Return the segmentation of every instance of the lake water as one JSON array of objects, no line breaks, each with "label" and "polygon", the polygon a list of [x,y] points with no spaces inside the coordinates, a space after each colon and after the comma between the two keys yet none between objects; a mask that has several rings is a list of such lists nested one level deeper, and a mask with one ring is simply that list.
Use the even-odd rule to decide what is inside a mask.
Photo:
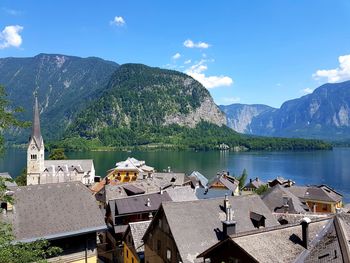
[{"label": "lake water", "polygon": [[[131,156],[141,160],[145,160],[147,164],[154,167],[159,171],[166,169],[169,165],[173,171],[189,173],[196,169],[210,179],[214,177],[218,171],[227,170],[236,175],[240,175],[243,169],[246,167],[249,177],[253,178],[258,177],[265,181],[279,176],[296,181],[299,185],[306,184],[326,184],[334,188],[343,194],[346,202],[350,202],[350,148],[335,148],[331,151],[289,152],[246,152],[242,153],[211,151],[207,152],[179,151],[161,151],[143,152],[139,151],[127,152],[71,152],[66,155],[71,159],[80,159],[93,158],[97,175],[105,176],[107,170],[114,167],[115,163]],[[17,149],[9,149],[0,160],[0,171],[8,171],[13,177],[17,176],[26,164],[26,151]]]}]

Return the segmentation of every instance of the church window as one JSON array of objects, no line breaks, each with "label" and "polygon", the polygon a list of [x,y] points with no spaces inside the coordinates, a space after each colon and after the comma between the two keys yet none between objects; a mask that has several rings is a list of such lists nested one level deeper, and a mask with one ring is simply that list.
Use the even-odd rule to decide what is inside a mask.
[{"label": "church window", "polygon": [[37,159],[37,155],[35,154],[31,154],[31,158],[32,160],[36,160]]}]

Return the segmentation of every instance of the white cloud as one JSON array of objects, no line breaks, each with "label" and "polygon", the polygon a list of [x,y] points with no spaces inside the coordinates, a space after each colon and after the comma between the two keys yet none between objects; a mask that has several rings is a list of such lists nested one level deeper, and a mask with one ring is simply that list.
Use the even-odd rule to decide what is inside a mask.
[{"label": "white cloud", "polygon": [[126,23],[123,17],[119,16],[115,16],[114,18],[110,23],[111,25],[115,25],[120,27],[125,25]]},{"label": "white cloud", "polygon": [[10,47],[20,47],[20,46],[22,43],[22,38],[20,34],[19,34],[23,29],[23,27],[18,25],[13,25],[9,26],[6,26],[2,32],[0,32],[0,49],[2,49]]},{"label": "white cloud", "polygon": [[172,56],[172,59],[176,60],[180,58],[181,56],[181,54],[180,53],[176,53],[176,54]]},{"label": "white cloud", "polygon": [[191,59],[189,59],[185,61],[184,64],[190,64],[192,62]]},{"label": "white cloud", "polygon": [[211,46],[207,43],[203,42],[198,42],[196,43],[189,39],[188,39],[184,41],[183,45],[188,48],[197,48],[206,49],[210,47]]},{"label": "white cloud", "polygon": [[338,67],[334,69],[324,70],[317,70],[312,76],[317,80],[324,78],[327,78],[327,81],[331,83],[344,81],[346,80],[350,80],[350,53],[349,55],[339,56],[338,61],[339,61],[339,65]]},{"label": "white cloud", "polygon": [[240,97],[226,97],[222,99],[222,100],[224,104],[229,104],[238,103],[242,100],[241,99]]},{"label": "white cloud", "polygon": [[198,81],[205,87],[208,89],[225,86],[229,86],[233,84],[233,81],[231,77],[221,75],[219,76],[206,76],[204,72],[209,68],[206,64],[207,60],[202,59],[202,60],[198,62],[199,63],[193,65],[184,72]]},{"label": "white cloud", "polygon": [[302,89],[300,92],[303,94],[309,94],[313,92],[315,90],[311,88],[304,88],[306,89]]}]

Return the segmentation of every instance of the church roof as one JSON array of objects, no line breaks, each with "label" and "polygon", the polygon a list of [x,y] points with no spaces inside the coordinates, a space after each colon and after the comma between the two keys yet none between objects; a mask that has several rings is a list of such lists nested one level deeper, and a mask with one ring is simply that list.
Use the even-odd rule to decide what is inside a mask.
[{"label": "church roof", "polygon": [[35,101],[34,112],[32,128],[32,137],[40,150],[41,147],[43,142],[42,134],[41,136],[40,121],[40,115],[39,111],[38,100],[36,96],[35,97]]}]

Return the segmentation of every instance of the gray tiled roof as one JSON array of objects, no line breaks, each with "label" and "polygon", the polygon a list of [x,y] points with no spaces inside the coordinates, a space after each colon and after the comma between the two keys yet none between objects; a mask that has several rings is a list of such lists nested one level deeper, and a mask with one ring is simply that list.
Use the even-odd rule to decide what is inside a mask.
[{"label": "gray tiled roof", "polygon": [[[0,172],[0,177],[5,178],[3,179],[8,179],[13,180],[13,179],[10,175],[9,173],[5,172],[1,173]],[[5,181],[5,185],[6,187],[17,186],[17,184],[15,182]]]},{"label": "gray tiled roof", "polygon": [[163,173],[155,172],[157,173],[153,173],[153,178],[154,180],[163,181],[175,186],[182,186],[186,180],[185,179],[186,177],[184,173],[175,173],[171,172],[169,173],[165,172]]},{"label": "gray tiled roof", "polygon": [[262,181],[257,178],[253,180],[248,181],[250,182],[248,183],[243,187],[246,188],[250,188],[248,189],[253,188],[258,189],[260,186],[265,185],[266,185],[266,183]]},{"label": "gray tiled roof", "polygon": [[[171,201],[171,199],[167,192],[161,193],[157,193],[138,195],[128,197],[114,200],[109,200],[109,204],[110,208],[115,207],[115,215],[113,216],[132,214],[136,213],[149,212],[157,210],[162,202],[167,201]],[[150,206],[146,206],[148,197],[150,200]]]},{"label": "gray tiled roof", "polygon": [[56,171],[60,168],[58,167],[64,168],[71,169],[72,167],[78,169],[79,171],[81,167],[82,171],[87,172],[91,171],[91,170],[93,166],[93,160],[91,159],[82,159],[80,160],[45,160],[44,164],[46,169],[47,168],[49,171],[53,168],[51,167],[54,166]]},{"label": "gray tiled roof", "polygon": [[189,177],[190,180],[196,184],[197,182],[201,187],[205,188],[207,187],[209,182],[207,178],[203,175],[197,171],[193,171]]},{"label": "gray tiled roof", "polygon": [[141,221],[139,222],[129,223],[129,225],[131,233],[133,239],[134,245],[136,252],[144,252],[144,244],[142,238],[144,235],[151,221]]},{"label": "gray tiled roof", "polygon": [[[300,242],[302,239],[302,227],[298,224],[296,225],[286,225],[270,229],[256,231],[255,233],[243,234],[240,236],[233,236],[231,239],[258,262],[265,263],[283,263],[294,262],[297,258],[305,249]],[[333,221],[329,219],[316,222],[309,223],[309,240],[311,241],[318,238],[325,227]]]},{"label": "gray tiled roof", "polygon": [[342,195],[336,192],[332,189],[327,186],[323,185],[319,186],[292,186],[288,188],[287,189],[296,196],[302,199],[306,199],[319,201],[334,202],[338,202],[342,199]]},{"label": "gray tiled roof", "polygon": [[198,200],[195,190],[193,189],[189,186],[178,186],[180,187],[168,188],[164,192],[168,193],[172,201],[177,201],[175,202],[184,201],[191,201]]},{"label": "gray tiled roof", "polygon": [[9,188],[14,192],[15,203],[13,212],[7,212],[6,219],[12,223],[15,237],[17,241],[32,241],[41,238],[50,239],[83,233],[93,232],[106,229],[104,218],[90,190],[80,182],[70,182],[68,183],[63,183],[14,187]]},{"label": "gray tiled roof", "polygon": [[288,210],[286,210],[290,213],[304,213],[306,212],[305,208],[306,208],[304,204],[301,202],[299,198],[294,195],[289,191],[288,190],[289,188],[282,187],[282,186],[278,184],[273,187],[269,189],[268,190],[262,197],[262,199],[268,208],[273,212],[285,212],[284,208],[283,207],[284,203],[283,202],[283,198],[284,196],[288,198]]},{"label": "gray tiled roof", "polygon": [[223,185],[228,189],[233,192],[234,192],[239,185],[239,181],[234,178],[230,176],[224,175],[220,174],[222,175],[219,175],[210,183],[209,188],[213,187],[213,185],[217,183],[221,183]]},{"label": "gray tiled roof", "polygon": [[[209,199],[185,202],[165,202],[162,206],[171,231],[183,262],[193,262],[198,255],[216,243],[222,238],[222,221],[226,220],[226,215],[223,209],[224,198],[216,198],[214,199]],[[266,217],[265,223],[266,227],[280,225],[262,201],[258,195],[247,195],[245,196],[229,197],[229,201],[234,212],[234,220],[237,222],[236,231],[241,232],[256,229],[250,219],[250,212],[255,212]]]}]

